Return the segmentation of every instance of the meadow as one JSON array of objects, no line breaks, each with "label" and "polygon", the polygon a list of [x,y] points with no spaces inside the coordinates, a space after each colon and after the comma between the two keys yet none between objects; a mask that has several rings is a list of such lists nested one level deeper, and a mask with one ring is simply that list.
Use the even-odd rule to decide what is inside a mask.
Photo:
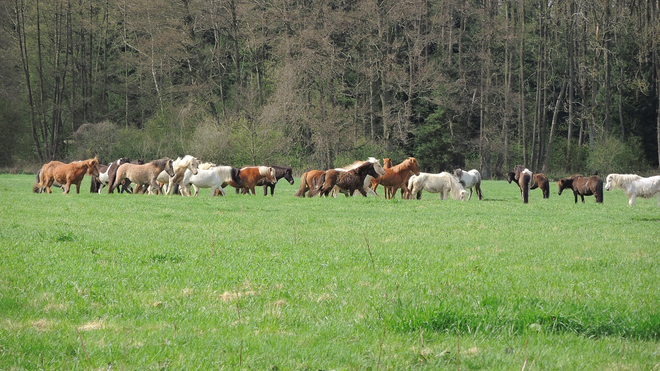
[{"label": "meadow", "polygon": [[559,196],[553,182],[549,199],[542,199],[540,190],[532,190],[527,206],[521,203],[518,187],[503,181],[484,181],[484,201],[441,201],[427,192],[420,201],[367,198],[308,199],[292,197],[299,184],[278,183],[274,197],[235,195],[211,198],[205,189],[196,197],[90,194],[87,176],[80,194],[63,195],[56,187],[52,195],[31,193],[34,176],[1,174],[0,187],[0,370],[43,369],[165,370],[172,369],[341,370],[660,370],[660,213],[656,199],[640,199],[630,208],[621,189],[605,193],[604,204],[595,204],[593,196],[575,205],[571,191]]}]

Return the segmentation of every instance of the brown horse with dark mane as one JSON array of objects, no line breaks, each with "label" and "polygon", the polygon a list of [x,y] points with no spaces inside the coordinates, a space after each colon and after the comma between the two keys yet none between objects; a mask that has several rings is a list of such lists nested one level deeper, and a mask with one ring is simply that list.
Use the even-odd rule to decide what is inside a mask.
[{"label": "brown horse with dark mane", "polygon": [[[294,193],[294,197],[305,197],[305,193],[315,188],[319,184],[319,180],[321,176],[325,174],[325,171],[317,170],[311,170],[302,174],[300,183],[299,190]],[[308,197],[312,197],[311,192],[308,195]]]},{"label": "brown horse with dark mane", "polygon": [[581,198],[583,204],[585,201],[583,196],[595,196],[596,203],[603,203],[603,182],[601,178],[596,175],[589,177],[585,177],[580,174],[569,177],[560,179],[557,182],[558,189],[558,194],[561,195],[564,189],[572,189],[575,197],[575,203],[578,203],[578,194]]},{"label": "brown horse with dark mane", "polygon": [[[410,195],[410,191],[407,186],[408,180],[412,174],[416,175],[420,174],[417,161],[414,157],[410,157],[399,164],[390,168],[385,169],[385,174],[372,180],[372,188],[375,192],[379,184],[384,186],[386,189],[385,198],[393,198],[396,194],[397,190],[401,187],[402,191],[402,199],[406,195]],[[387,187],[391,187],[391,193],[388,197]]]},{"label": "brown horse with dark mane", "polygon": [[33,192],[37,193],[44,188],[47,193],[52,193],[51,188],[54,182],[61,184],[64,193],[69,193],[71,185],[75,184],[77,193],[80,193],[80,185],[86,173],[91,176],[98,176],[98,170],[97,168],[98,162],[97,158],[74,162],[67,164],[57,161],[52,161],[44,165],[40,172],[40,180],[33,186]]},{"label": "brown horse with dark mane", "polygon": [[162,194],[162,190],[157,181],[157,177],[162,171],[166,171],[168,175],[172,177],[175,175],[172,164],[173,160],[166,157],[141,165],[129,163],[122,164],[117,171],[114,182],[108,186],[108,193],[112,193],[119,184],[123,183],[126,188],[131,182],[136,183],[136,194],[138,189],[145,188],[152,186],[156,194]]},{"label": "brown horse with dark mane", "polygon": [[363,164],[354,169],[346,171],[341,171],[334,169],[327,170],[318,181],[323,183],[317,185],[314,189],[310,190],[310,198],[317,194],[327,196],[335,186],[347,191],[346,196],[353,195],[357,189],[364,197],[368,196],[364,188],[364,182],[367,175],[371,176],[375,179],[380,176],[374,168],[374,163],[366,161]]},{"label": "brown horse with dark mane", "polygon": [[[529,190],[540,188],[544,198],[549,198],[549,185],[550,183],[546,175],[542,173],[533,174],[530,170],[521,165],[516,165],[513,171],[507,172],[507,179],[510,184],[514,179],[519,186],[524,200],[525,198],[525,191],[523,185],[520,183],[526,183],[527,185],[526,189],[528,194]],[[524,177],[521,179],[520,174],[527,174],[529,177],[529,183]],[[526,203],[528,202],[524,201],[522,202]]]},{"label": "brown horse with dark mane", "polygon": [[[275,171],[275,178],[278,180],[282,178],[288,181],[292,186],[295,182],[292,175],[292,168],[288,166],[271,166]],[[267,178],[263,178],[258,180],[256,184],[258,186],[263,186],[264,196],[267,196],[269,187],[271,192],[271,196],[273,196],[276,183],[270,182]]]}]

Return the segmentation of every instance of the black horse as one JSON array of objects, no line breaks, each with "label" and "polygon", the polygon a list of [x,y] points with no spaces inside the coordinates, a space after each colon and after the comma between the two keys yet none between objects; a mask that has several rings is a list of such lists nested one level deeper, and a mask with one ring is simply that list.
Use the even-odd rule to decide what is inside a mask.
[{"label": "black horse", "polygon": [[[288,166],[271,166],[275,171],[275,175],[277,180],[284,178],[292,185],[294,184],[294,180],[292,174],[292,168]],[[264,196],[267,196],[268,192],[269,187],[271,191],[271,196],[273,196],[276,183],[272,183],[265,178],[261,178],[256,184],[258,186],[263,186],[264,192]],[[242,192],[246,194],[247,189],[243,187]],[[237,188],[237,193],[239,191]]]}]

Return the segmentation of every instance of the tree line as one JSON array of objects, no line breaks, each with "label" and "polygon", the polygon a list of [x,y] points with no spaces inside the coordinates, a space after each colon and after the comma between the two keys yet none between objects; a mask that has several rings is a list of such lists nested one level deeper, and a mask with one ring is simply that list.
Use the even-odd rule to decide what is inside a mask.
[{"label": "tree line", "polygon": [[559,174],[651,171],[660,165],[660,0],[539,1],[533,0],[408,0],[251,0],[0,0],[3,15],[0,19],[0,137],[4,150],[0,155],[0,165],[98,156],[103,163],[122,156],[150,159],[189,153],[202,159],[234,165],[286,163],[298,169],[331,168],[370,156],[390,157],[396,161],[415,155],[425,171],[449,170],[457,166],[479,168],[485,178],[500,177],[518,163],[537,171]]}]

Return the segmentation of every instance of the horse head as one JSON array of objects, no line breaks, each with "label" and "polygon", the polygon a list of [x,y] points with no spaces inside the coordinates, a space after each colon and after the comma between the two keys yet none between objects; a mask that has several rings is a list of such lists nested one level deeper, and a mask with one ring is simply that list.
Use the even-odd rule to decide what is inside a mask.
[{"label": "horse head", "polygon": [[385,175],[385,171],[379,160],[373,157],[369,157],[368,161],[374,164],[374,168],[376,172],[380,175]]},{"label": "horse head", "polygon": [[515,173],[514,171],[511,171],[507,172],[507,179],[508,183],[511,183],[515,178]]},{"label": "horse head", "polygon": [[289,166],[288,169],[287,167],[283,176],[292,186],[295,182],[292,175],[292,170]]},{"label": "horse head", "polygon": [[169,158],[166,157],[164,160],[165,160],[165,166],[163,170],[165,170],[167,174],[171,177],[174,177],[175,175],[175,174],[173,166],[173,160]]},{"label": "horse head", "polygon": [[95,158],[85,161],[85,163],[87,167],[87,173],[88,175],[97,177],[99,176],[99,172],[98,168],[99,162],[97,158],[95,156]]},{"label": "horse head", "polygon": [[383,169],[383,174],[380,174],[376,169],[376,164],[369,162],[365,163],[369,165],[366,166],[366,174],[371,176],[374,178],[378,178],[379,176],[384,174],[384,170]]},{"label": "horse head", "polygon": [[412,157],[411,157],[406,161],[409,161],[410,165],[409,170],[413,172],[415,175],[419,175],[420,173],[420,169],[419,171],[418,164],[416,158]]},{"label": "horse head", "polygon": [[275,169],[271,167],[267,167],[266,175],[266,179],[271,183],[276,185],[277,181],[276,173]]},{"label": "horse head", "polygon": [[558,195],[561,195],[563,190],[566,188],[567,188],[567,179],[563,178],[564,179],[560,179],[557,181],[558,191]]},{"label": "horse head", "polygon": [[383,168],[385,169],[393,167],[393,164],[390,158],[384,158],[383,161]]},{"label": "horse head", "polygon": [[605,187],[606,191],[609,191],[614,188],[615,178],[616,180],[616,174],[609,174],[606,179],[606,183]]}]

